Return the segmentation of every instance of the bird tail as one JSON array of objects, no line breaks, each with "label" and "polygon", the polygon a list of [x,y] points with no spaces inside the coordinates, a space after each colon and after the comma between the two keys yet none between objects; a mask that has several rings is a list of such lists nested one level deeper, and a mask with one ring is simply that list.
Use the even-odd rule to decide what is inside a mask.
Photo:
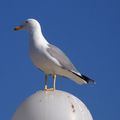
[{"label": "bird tail", "polygon": [[69,71],[69,72],[66,77],[67,77],[79,84],[95,84],[95,81],[86,76],[74,71]]},{"label": "bird tail", "polygon": [[88,77],[82,74],[77,73],[75,72],[71,72],[74,74],[84,81],[88,84],[95,84],[95,81]]}]

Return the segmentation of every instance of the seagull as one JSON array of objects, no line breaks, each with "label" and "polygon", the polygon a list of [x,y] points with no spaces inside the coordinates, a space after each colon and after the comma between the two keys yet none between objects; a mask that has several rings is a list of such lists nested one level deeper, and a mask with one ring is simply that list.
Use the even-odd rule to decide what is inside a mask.
[{"label": "seagull", "polygon": [[[37,20],[33,19],[27,19],[21,24],[23,25],[16,26],[14,29],[15,31],[20,30],[24,30],[28,31],[29,35],[29,48],[30,56],[34,65],[39,69],[45,73],[45,83],[44,90],[53,90],[53,92],[56,88],[56,75],[63,76],[70,79],[79,84],[84,84],[95,83],[95,81],[84,75],[79,72],[78,71],[69,59],[65,54],[64,52],[54,45],[50,44],[45,38],[42,33],[41,27],[39,22]],[[53,86],[52,88],[48,88],[47,86],[48,78],[49,75],[52,75],[53,77]]]}]

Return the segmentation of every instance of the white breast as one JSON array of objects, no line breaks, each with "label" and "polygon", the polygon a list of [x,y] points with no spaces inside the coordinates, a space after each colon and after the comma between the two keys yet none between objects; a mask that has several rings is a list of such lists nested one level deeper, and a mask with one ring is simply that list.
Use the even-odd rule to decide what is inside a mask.
[{"label": "white breast", "polygon": [[52,58],[49,54],[48,56],[47,50],[46,50],[48,46],[46,45],[48,44],[44,44],[44,46],[41,42],[40,44],[35,42],[36,41],[31,40],[33,41],[30,40],[30,56],[34,65],[39,69],[40,69],[46,73],[49,74],[54,74],[58,66],[57,65],[57,60],[55,65],[55,62],[52,61],[55,61],[54,58]]}]

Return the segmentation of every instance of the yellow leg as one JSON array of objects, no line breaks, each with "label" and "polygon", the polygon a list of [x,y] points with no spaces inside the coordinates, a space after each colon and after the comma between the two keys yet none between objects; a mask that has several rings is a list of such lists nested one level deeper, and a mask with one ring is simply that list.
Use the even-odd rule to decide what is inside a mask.
[{"label": "yellow leg", "polygon": [[54,79],[53,84],[53,90],[56,90],[56,74],[53,75],[53,81]]},{"label": "yellow leg", "polygon": [[45,85],[44,90],[47,91],[52,91],[56,90],[56,74],[54,74],[53,77],[53,88],[48,88],[47,85],[48,79],[48,75],[45,75]]},{"label": "yellow leg", "polygon": [[47,85],[48,79],[48,75],[45,74],[45,85],[44,90],[47,90]]}]

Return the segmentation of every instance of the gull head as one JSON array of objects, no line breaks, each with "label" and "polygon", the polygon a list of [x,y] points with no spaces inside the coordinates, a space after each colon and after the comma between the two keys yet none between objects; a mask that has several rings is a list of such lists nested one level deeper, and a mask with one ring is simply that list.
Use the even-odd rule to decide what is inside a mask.
[{"label": "gull head", "polygon": [[20,30],[26,30],[30,32],[38,29],[38,30],[42,30],[41,29],[40,25],[38,21],[34,19],[28,19],[24,21],[23,24],[20,25],[15,27],[14,29],[15,31]]}]

